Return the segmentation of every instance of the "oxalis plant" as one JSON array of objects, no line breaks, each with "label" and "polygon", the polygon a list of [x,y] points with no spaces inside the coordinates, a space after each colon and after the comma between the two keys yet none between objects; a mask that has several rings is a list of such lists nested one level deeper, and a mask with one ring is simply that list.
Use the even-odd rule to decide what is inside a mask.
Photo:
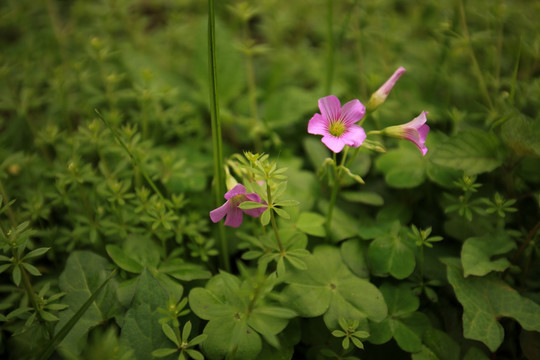
[{"label": "oxalis plant", "polygon": [[[279,229],[277,219],[291,220],[291,216],[286,208],[299,206],[298,200],[284,198],[287,188],[286,168],[280,168],[277,161],[271,161],[269,155],[248,153],[233,155],[226,163],[226,183],[230,190],[224,194],[225,203],[209,213],[214,224],[224,219],[224,225],[235,228],[241,227],[245,215],[260,219],[260,229],[254,233],[237,235],[244,241],[242,259],[256,263],[256,272],[251,274],[239,263],[244,279],[223,271],[206,284],[205,288],[194,288],[189,295],[191,307],[195,314],[208,322],[203,331],[208,337],[201,347],[210,358],[256,358],[262,354],[293,353],[281,344],[279,334],[285,342],[293,319],[322,317],[326,330],[336,338],[342,338],[340,349],[320,348],[321,355],[355,358],[352,354],[355,349],[364,349],[363,341],[370,338],[372,329],[376,329],[380,344],[395,336],[393,323],[388,321],[389,311],[385,291],[398,291],[396,286],[388,284],[380,289],[358,270],[359,266],[353,258],[343,255],[342,251],[359,251],[356,241],[344,242],[341,248],[334,245],[340,240],[332,225],[334,209],[344,175],[364,185],[364,180],[350,169],[347,160],[349,149],[354,149],[350,159],[354,159],[361,146],[384,153],[385,149],[381,142],[367,138],[371,135],[384,135],[412,141],[424,156],[428,152],[425,143],[429,130],[425,111],[410,122],[366,133],[361,124],[366,120],[366,107],[357,99],[348,102],[342,106],[337,96],[329,95],[318,100],[320,111],[309,120],[307,126],[308,133],[322,136],[322,142],[333,154],[333,158],[326,158],[321,166],[321,180],[330,182],[331,194],[326,209],[326,217],[317,224],[324,229],[323,242],[314,246],[309,245],[307,234],[314,234],[315,218],[296,228]],[[392,244],[403,238],[421,237],[415,244],[420,249],[442,239],[442,237],[428,237],[431,229],[420,232],[413,224],[413,230],[406,230],[396,223],[385,245],[374,245],[371,262],[378,265],[383,273],[396,273],[398,278],[408,278],[414,270],[414,254],[412,267],[391,258],[395,255]],[[401,66],[370,98],[367,109],[368,115],[382,105],[405,69]],[[410,310],[422,331],[428,328],[429,319],[421,313],[414,313],[418,306]],[[421,273],[415,291],[432,294]],[[396,340],[405,349],[415,346],[398,334]],[[411,285],[398,287],[415,300]],[[409,251],[413,254],[414,246]]]},{"label": "oxalis plant", "polygon": [[540,287],[539,279],[540,155],[538,64],[538,9],[524,1],[505,2],[421,1],[246,1],[47,1],[22,0],[0,2],[0,315],[0,359],[136,359],[284,360],[295,359],[531,360],[540,358]]}]

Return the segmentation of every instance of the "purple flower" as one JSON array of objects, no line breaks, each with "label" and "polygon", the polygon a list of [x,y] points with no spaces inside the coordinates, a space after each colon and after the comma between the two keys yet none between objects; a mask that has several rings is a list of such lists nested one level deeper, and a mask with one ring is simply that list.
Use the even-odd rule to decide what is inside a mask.
[{"label": "purple flower", "polygon": [[423,111],[422,113],[411,121],[405,124],[395,126],[391,126],[386,128],[381,132],[384,134],[393,137],[408,140],[412,142],[419,148],[423,155],[427,154],[428,149],[425,145],[426,138],[430,129],[428,125],[425,124],[427,120],[426,115],[429,112]]},{"label": "purple flower", "polygon": [[400,66],[393,74],[377,91],[373,93],[368,102],[367,107],[369,111],[373,111],[381,105],[383,104],[392,89],[397,81],[403,74],[407,70]]},{"label": "purple flower", "polygon": [[210,218],[215,223],[219,222],[222,218],[226,216],[225,225],[233,227],[238,227],[242,224],[243,218],[243,212],[253,217],[259,217],[266,209],[266,207],[251,209],[240,209],[239,204],[245,201],[261,202],[260,196],[255,193],[246,194],[246,188],[241,184],[237,184],[234,188],[227,192],[223,197],[227,200],[225,204],[210,212]]},{"label": "purple flower", "polygon": [[308,133],[323,136],[322,141],[329,149],[338,154],[346,145],[354,147],[359,147],[365,139],[366,135],[363,128],[355,124],[365,115],[365,106],[357,99],[347,102],[342,108],[338,97],[331,95],[318,100],[319,107],[321,114],[315,114],[310,120],[308,124]]}]

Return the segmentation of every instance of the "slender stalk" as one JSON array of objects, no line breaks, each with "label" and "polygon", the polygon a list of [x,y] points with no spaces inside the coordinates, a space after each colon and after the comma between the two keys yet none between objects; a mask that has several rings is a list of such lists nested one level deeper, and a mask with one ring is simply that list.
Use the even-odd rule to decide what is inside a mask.
[{"label": "slender stalk", "polygon": [[420,259],[419,264],[420,278],[422,289],[424,285],[424,246],[423,243],[420,247]]},{"label": "slender stalk", "polygon": [[[18,223],[14,213],[10,205],[6,210],[11,224],[14,228],[16,227]],[[10,200],[7,195],[2,182],[0,179],[0,195],[2,195],[3,199],[3,200],[7,205],[10,201]]]},{"label": "slender stalk", "polygon": [[325,222],[327,233],[327,237],[330,238],[331,222],[332,222],[333,210],[335,206],[336,201],[340,186],[342,168],[345,164],[348,153],[349,148],[350,147],[346,146],[341,160],[341,164],[338,166],[337,161],[337,156],[334,152],[333,159],[334,161],[333,166],[334,182],[331,194],[330,201],[327,214],[326,222]]},{"label": "slender stalk", "polygon": [[334,44],[333,21],[333,0],[327,0],[327,31],[328,29],[327,38],[327,66],[326,73],[325,94],[330,94],[332,90],[332,86],[334,71]]},{"label": "slender stalk", "polygon": [[[214,177],[216,207],[221,203],[221,196],[223,196],[225,187],[225,180],[223,160],[223,154],[221,128],[219,113],[217,82],[217,68],[215,46],[216,41],[215,36],[215,9],[214,0],[208,0],[208,57],[210,93],[209,92],[211,122],[213,149]],[[220,223],[219,235],[221,246],[221,264],[226,271],[230,271],[230,266],[227,240],[225,236],[224,225]]]},{"label": "slender stalk", "polygon": [[459,0],[459,7],[460,17],[461,21],[466,42],[468,46],[471,60],[472,61],[473,69],[479,83],[479,86],[482,92],[484,99],[491,110],[493,110],[493,104],[483,76],[481,70],[474,52],[467,24],[465,10],[463,3],[463,0]]},{"label": "slender stalk", "polygon": [[[271,221],[274,232],[276,239],[281,254],[284,254],[284,249],[281,241],[280,238],[277,225],[275,218],[274,212],[272,208],[269,208],[268,211],[270,211]],[[268,202],[272,207],[272,199],[270,186],[269,186],[267,182],[267,192]]]},{"label": "slender stalk", "polygon": [[511,264],[515,264],[523,252],[527,247],[536,235],[539,230],[540,232],[540,221],[538,222],[537,222],[535,226],[529,231],[525,240],[520,247],[516,252],[511,260]]}]

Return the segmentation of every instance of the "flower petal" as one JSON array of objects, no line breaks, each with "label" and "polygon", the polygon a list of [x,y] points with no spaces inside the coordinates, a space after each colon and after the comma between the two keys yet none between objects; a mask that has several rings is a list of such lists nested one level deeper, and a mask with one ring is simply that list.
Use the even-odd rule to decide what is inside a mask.
[{"label": "flower petal", "polygon": [[329,95],[318,100],[319,108],[323,117],[328,121],[337,120],[340,118],[341,112],[341,105],[339,99],[333,95]]},{"label": "flower petal", "polygon": [[344,141],[340,138],[335,137],[330,135],[327,135],[323,136],[322,141],[329,149],[335,153],[339,153],[343,148],[345,145]]},{"label": "flower petal", "polygon": [[310,120],[308,124],[308,132],[309,134],[320,135],[324,135],[328,134],[328,124],[329,122],[324,117],[317,113]]},{"label": "flower petal", "polygon": [[357,125],[351,125],[348,129],[341,137],[341,138],[346,145],[354,147],[359,147],[367,137],[365,132],[363,128]]},{"label": "flower petal", "polygon": [[224,224],[227,226],[234,227],[238,227],[242,224],[243,218],[243,214],[240,208],[236,207],[231,207],[227,213],[227,217]]},{"label": "flower petal", "polygon": [[249,193],[245,195],[247,196],[246,197],[247,201],[261,202],[261,200],[258,194],[254,193]]},{"label": "flower petal", "polygon": [[225,204],[211,211],[210,212],[210,216],[211,220],[215,223],[219,222],[228,212],[229,210],[229,203],[228,200]]},{"label": "flower petal", "polygon": [[343,107],[341,111],[341,117],[347,126],[351,125],[361,120],[365,113],[365,107],[359,100],[355,99],[346,103]]},{"label": "flower petal", "polygon": [[409,122],[403,125],[405,127],[412,127],[416,129],[420,128],[422,125],[426,123],[427,119],[426,114],[429,113],[425,111],[421,111],[423,112],[415,118]]},{"label": "flower petal", "polygon": [[224,195],[225,199],[229,200],[235,196],[243,194],[246,194],[246,188],[241,184],[237,184],[234,188],[229,191]]},{"label": "flower petal", "polygon": [[[404,139],[408,140],[412,142],[419,148],[423,155],[427,154],[428,149],[427,148],[424,144],[425,140],[425,136],[422,140],[422,134],[417,130],[413,128],[406,128],[404,134]],[[427,135],[427,132],[424,134]]]},{"label": "flower petal", "polygon": [[397,81],[403,74],[407,70],[403,67],[399,67],[385,83],[381,86],[379,90],[383,93],[384,93],[385,97],[389,94],[392,89]]},{"label": "flower petal", "polygon": [[243,209],[242,211],[246,214],[253,217],[259,217],[267,208],[266,206],[264,207],[252,209]]},{"label": "flower petal", "polygon": [[428,125],[424,124],[425,125],[420,126],[420,128],[418,128],[418,132],[420,137],[421,142],[424,143],[426,139],[430,129]]}]

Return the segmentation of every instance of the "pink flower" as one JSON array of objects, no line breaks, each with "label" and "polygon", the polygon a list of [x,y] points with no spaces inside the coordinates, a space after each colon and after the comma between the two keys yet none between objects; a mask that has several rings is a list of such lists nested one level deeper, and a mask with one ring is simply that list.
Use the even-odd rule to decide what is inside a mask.
[{"label": "pink flower", "polygon": [[363,128],[355,124],[365,115],[365,106],[358,100],[353,100],[347,103],[342,108],[338,97],[331,95],[318,100],[319,107],[321,114],[315,114],[310,120],[308,124],[308,133],[323,136],[322,141],[329,149],[338,154],[346,145],[354,147],[359,147],[365,139],[366,135]]},{"label": "pink flower", "polygon": [[427,154],[428,149],[425,145],[426,138],[430,130],[429,126],[425,124],[427,120],[426,115],[429,112],[423,111],[422,113],[411,121],[405,124],[394,126],[388,127],[381,131],[385,135],[393,137],[407,140],[412,142],[419,148],[423,155]]},{"label": "pink flower", "polygon": [[238,227],[242,224],[243,218],[243,212],[253,217],[259,217],[266,209],[266,207],[251,209],[240,209],[239,204],[245,201],[261,202],[260,197],[255,193],[246,194],[246,188],[241,184],[237,184],[234,188],[227,192],[223,197],[227,200],[225,204],[210,212],[210,218],[215,223],[219,222],[222,218],[226,216],[225,225],[233,227]]},{"label": "pink flower", "polygon": [[367,107],[369,111],[373,111],[381,105],[383,104],[392,89],[397,81],[403,74],[406,70],[405,68],[399,67],[387,81],[374,93],[373,93],[368,102]]}]

